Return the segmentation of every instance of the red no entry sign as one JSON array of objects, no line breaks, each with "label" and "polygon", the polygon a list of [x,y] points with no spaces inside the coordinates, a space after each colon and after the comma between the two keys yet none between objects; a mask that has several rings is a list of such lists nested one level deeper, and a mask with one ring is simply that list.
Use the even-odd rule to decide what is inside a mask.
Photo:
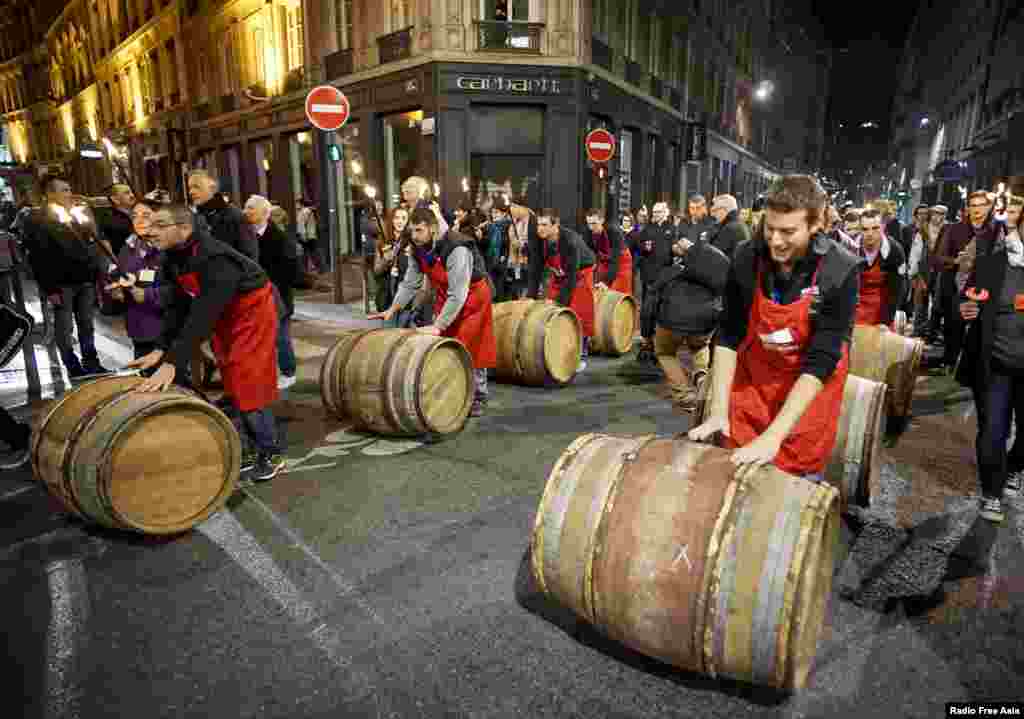
[{"label": "red no entry sign", "polygon": [[308,120],[316,128],[326,131],[333,131],[342,128],[349,118],[350,108],[348,100],[342,92],[333,86],[323,85],[314,88],[308,93],[305,104],[305,109]]},{"label": "red no entry sign", "polygon": [[595,163],[603,164],[608,162],[614,156],[615,148],[615,138],[609,131],[602,129],[595,129],[588,133],[585,140],[585,150],[590,160]]}]

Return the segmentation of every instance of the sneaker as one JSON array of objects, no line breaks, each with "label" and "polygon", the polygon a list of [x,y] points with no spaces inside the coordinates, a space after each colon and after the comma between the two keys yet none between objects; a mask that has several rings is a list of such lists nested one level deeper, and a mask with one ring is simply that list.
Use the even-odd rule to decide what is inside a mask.
[{"label": "sneaker", "polygon": [[267,482],[275,478],[285,466],[285,458],[279,454],[269,456],[265,455],[259,456],[254,466],[245,471],[240,473],[239,486],[250,486]]},{"label": "sneaker", "polygon": [[471,417],[480,417],[486,412],[486,401],[477,399],[475,399],[472,403],[469,415]]},{"label": "sneaker", "polygon": [[1005,518],[1000,499],[993,497],[982,497],[980,505],[980,516],[985,519],[994,523],[1001,523]]},{"label": "sneaker", "polygon": [[243,473],[255,467],[258,462],[260,457],[259,453],[255,451],[245,450],[243,453],[240,466],[240,471]]},{"label": "sneaker", "polygon": [[1008,476],[1004,488],[1004,496],[1015,497],[1021,496],[1022,492],[1022,485],[1024,485],[1024,470],[1008,474]]},{"label": "sneaker", "polygon": [[293,386],[297,383],[297,379],[296,375],[282,375],[284,374],[278,376],[277,385],[279,390],[286,390]]},{"label": "sneaker", "polygon": [[28,461],[30,454],[30,447],[26,447],[12,450],[6,453],[0,455],[0,470],[8,470],[15,469],[22,466]]}]

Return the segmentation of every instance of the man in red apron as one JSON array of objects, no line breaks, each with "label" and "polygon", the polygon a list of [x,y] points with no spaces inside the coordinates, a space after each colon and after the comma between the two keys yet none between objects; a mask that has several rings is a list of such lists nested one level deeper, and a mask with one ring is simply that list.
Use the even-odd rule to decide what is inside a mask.
[{"label": "man in red apron", "polygon": [[161,270],[161,286],[172,288],[173,298],[164,305],[164,333],[156,350],[130,363],[128,367],[159,368],[138,387],[138,391],[161,391],[171,384],[201,343],[210,336],[226,394],[240,417],[242,428],[254,447],[254,455],[243,459],[242,484],[268,481],[277,475],[284,465],[270,404],[278,399],[276,347],[279,308],[269,279],[257,263],[193,225],[193,215],[186,206],[174,205],[154,213],[150,226],[152,244],[166,254]]},{"label": "man in red apron", "polygon": [[617,227],[606,225],[606,217],[604,211],[599,209],[590,209],[586,215],[588,230],[582,238],[597,258],[597,266],[595,280],[595,286],[606,287],[612,290],[632,295],[633,285],[633,266],[631,252],[623,240],[622,233]]},{"label": "man in red apron", "polygon": [[[593,293],[594,281],[595,255],[578,234],[560,225],[560,217],[557,210],[547,208],[538,212],[537,231],[539,247],[531,249],[529,260],[531,267],[531,284],[527,297],[539,297],[539,278],[542,273],[536,266],[541,265],[551,271],[552,277],[547,289],[547,298],[573,310],[580,321],[583,337],[582,358],[586,358],[589,353],[589,342],[594,333],[595,306]],[[581,359],[576,372],[582,372],[586,367],[586,359]]]},{"label": "man in red apron", "polygon": [[827,195],[814,177],[792,174],[779,180],[768,193],[762,232],[736,250],[727,281],[724,314],[712,366],[713,395],[709,419],[689,432],[689,438],[700,441],[720,433],[725,447],[736,449],[731,458],[741,473],[750,473],[768,462],[789,473],[819,481],[835,441],[848,365],[848,339],[852,326],[858,294],[859,259],[830,239],[822,230]]},{"label": "man in red apron", "polygon": [[467,349],[473,360],[476,389],[471,415],[478,416],[483,414],[488,399],[487,370],[496,366],[496,343],[493,329],[492,292],[489,278],[483,258],[477,249],[475,241],[452,230],[441,233],[437,216],[430,209],[418,208],[411,213],[408,225],[414,249],[413,261],[409,263],[390,308],[384,312],[369,315],[368,319],[390,320],[414,298],[426,277],[436,291],[433,325],[419,328],[419,332],[458,339]]},{"label": "man in red apron", "polygon": [[884,233],[881,213],[876,209],[867,209],[861,215],[861,240],[860,255],[866,263],[862,270],[859,301],[856,312],[855,324],[878,325],[892,325],[896,311],[901,304],[905,291],[906,267],[904,250],[898,242],[893,242]]}]

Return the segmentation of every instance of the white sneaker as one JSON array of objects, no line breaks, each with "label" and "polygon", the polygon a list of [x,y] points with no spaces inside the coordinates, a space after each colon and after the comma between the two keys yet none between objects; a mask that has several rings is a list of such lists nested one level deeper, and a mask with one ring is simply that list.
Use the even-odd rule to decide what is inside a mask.
[{"label": "white sneaker", "polygon": [[1019,471],[1008,475],[1004,488],[1004,495],[1010,497],[1019,497],[1022,493],[1022,484],[1024,484],[1024,471]]},{"label": "white sneaker", "polygon": [[296,384],[297,380],[297,376],[293,375],[290,376],[286,375],[279,375],[277,385],[279,390],[286,390]]},{"label": "white sneaker", "polygon": [[587,362],[583,360],[580,360],[578,364],[576,369],[576,373],[580,373],[584,371],[587,367]]}]

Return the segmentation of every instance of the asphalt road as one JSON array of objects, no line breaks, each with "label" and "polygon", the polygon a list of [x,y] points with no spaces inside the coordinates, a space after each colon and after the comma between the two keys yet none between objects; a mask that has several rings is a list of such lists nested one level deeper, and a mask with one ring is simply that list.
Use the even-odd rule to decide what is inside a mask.
[{"label": "asphalt road", "polygon": [[[677,433],[689,425],[660,395],[659,374],[627,360],[594,359],[584,376],[560,391],[492,384],[490,411],[453,438],[431,445],[357,435],[323,413],[315,380],[319,356],[339,328],[321,319],[295,323],[302,379],[277,409],[288,440],[289,471],[271,483],[238,493],[225,510],[189,534],[172,539],[152,539],[96,530],[64,517],[26,471],[0,474],[0,615],[8,648],[1,658],[8,717],[249,717],[291,719],[314,717],[940,717],[948,700],[1024,699],[1024,505],[1014,505],[999,531],[972,530],[980,548],[945,578],[945,597],[922,605],[904,601],[873,610],[833,596],[809,687],[795,695],[685,674],[624,649],[542,597],[529,579],[527,550],[537,504],[554,461],[581,432]],[[917,522],[970,511],[957,482],[974,481],[970,467],[943,460],[946,474],[929,468],[929,447],[961,448],[958,395],[938,381],[924,388],[916,437],[924,444],[888,453],[874,509]],[[843,529],[844,549],[855,538],[850,524]]]}]

